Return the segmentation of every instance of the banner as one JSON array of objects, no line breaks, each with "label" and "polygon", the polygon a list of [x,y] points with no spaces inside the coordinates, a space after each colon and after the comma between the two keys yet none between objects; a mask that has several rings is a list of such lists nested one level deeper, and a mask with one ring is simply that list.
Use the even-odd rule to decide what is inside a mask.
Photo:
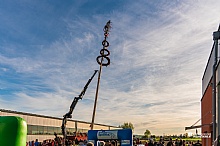
[{"label": "banner", "polygon": [[100,139],[118,139],[118,134],[117,136],[118,131],[98,131],[97,134],[97,138]]}]

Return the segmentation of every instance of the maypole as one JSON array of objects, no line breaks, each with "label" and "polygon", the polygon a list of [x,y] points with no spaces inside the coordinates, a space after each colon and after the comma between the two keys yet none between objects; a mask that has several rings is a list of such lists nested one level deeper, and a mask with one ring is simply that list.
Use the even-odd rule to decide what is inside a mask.
[{"label": "maypole", "polygon": [[[100,50],[100,57],[99,55],[96,59],[97,62],[100,66],[99,70],[97,86],[96,90],[94,106],[92,120],[91,126],[91,130],[93,130],[94,124],[95,114],[97,102],[98,96],[99,87],[100,83],[101,74],[102,70],[102,66],[106,66],[106,68],[109,64],[110,66],[110,58],[108,56],[110,55],[110,51],[107,49],[109,45],[109,42],[107,40],[109,33],[109,32],[111,28],[111,21],[109,20],[106,24],[103,29],[104,33],[104,40],[102,41],[103,49]],[[102,61],[107,60],[107,62],[105,63]]]}]

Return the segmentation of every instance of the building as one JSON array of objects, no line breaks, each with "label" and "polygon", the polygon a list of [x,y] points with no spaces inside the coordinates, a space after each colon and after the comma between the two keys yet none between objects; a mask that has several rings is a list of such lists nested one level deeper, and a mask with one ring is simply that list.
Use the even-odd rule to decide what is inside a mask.
[{"label": "building", "polygon": [[[0,109],[0,116],[18,116],[24,119],[27,123],[28,130],[27,135],[27,141],[31,141],[37,139],[40,141],[42,141],[48,139],[53,139],[55,138],[54,133],[55,132],[59,135],[57,136],[62,136],[61,128],[62,122],[62,118],[53,117],[49,116],[41,115],[34,114],[8,110],[2,109]],[[87,133],[89,129],[90,131],[90,126],[91,122],[80,121],[74,120],[68,120],[67,125],[67,135],[73,135],[74,132],[79,133]],[[93,129],[96,130],[101,130],[99,129],[106,130],[119,129],[118,127],[114,126],[107,125],[103,124],[99,124],[95,123]]]},{"label": "building", "polygon": [[[220,98],[220,70],[219,61],[220,51],[218,51],[219,46],[218,41],[220,38],[220,25],[217,31],[213,33],[213,38],[214,42],[204,73],[202,80],[202,88],[201,109],[201,129],[202,135],[211,135],[211,137],[202,137],[202,145],[209,145],[211,146],[213,141],[217,136],[218,135],[220,135],[220,129],[219,125],[220,121],[220,116],[218,116],[220,112],[220,100],[217,99]],[[215,122],[213,122],[213,117],[215,117],[216,115]]]},{"label": "building", "polygon": [[[201,133],[209,133],[211,134],[211,138],[202,138],[202,145],[212,145],[212,141],[213,137],[212,132],[213,134],[212,119],[212,70],[211,68],[213,61],[210,60],[212,59],[211,55],[210,55],[207,66],[206,67],[202,80],[202,90],[201,107]],[[213,50],[211,53],[212,54]]]}]

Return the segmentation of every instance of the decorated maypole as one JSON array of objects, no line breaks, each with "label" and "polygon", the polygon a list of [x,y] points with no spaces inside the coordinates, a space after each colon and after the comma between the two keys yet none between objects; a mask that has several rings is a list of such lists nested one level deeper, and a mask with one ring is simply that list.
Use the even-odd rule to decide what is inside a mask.
[{"label": "decorated maypole", "polygon": [[[110,51],[108,50],[109,44],[109,42],[107,40],[109,33],[109,32],[111,28],[111,21],[109,20],[106,24],[103,29],[104,33],[104,40],[102,42],[103,49],[100,50],[100,57],[99,55],[96,59],[97,62],[100,66],[99,70],[97,86],[96,90],[94,106],[92,120],[91,126],[91,130],[93,130],[94,125],[94,121],[95,117],[96,107],[98,96],[99,87],[101,75],[102,70],[102,66],[106,66],[106,68],[109,64],[110,66],[110,58],[108,56],[110,55]],[[108,62],[104,62],[105,59]]]}]

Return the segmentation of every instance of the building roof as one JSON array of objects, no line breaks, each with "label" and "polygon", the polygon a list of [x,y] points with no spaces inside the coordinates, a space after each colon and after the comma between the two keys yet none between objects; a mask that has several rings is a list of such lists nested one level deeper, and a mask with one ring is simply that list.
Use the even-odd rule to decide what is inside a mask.
[{"label": "building roof", "polygon": [[[0,112],[4,112],[18,114],[32,116],[40,117],[45,118],[55,119],[62,120],[62,118],[50,116],[36,114],[23,112],[8,110],[4,109],[0,109]],[[106,126],[114,128],[120,128],[118,126],[114,126],[103,124],[94,123],[96,124],[94,125]],[[80,121],[78,120],[68,119],[68,121],[81,122],[82,123],[91,124],[91,122]]]}]

